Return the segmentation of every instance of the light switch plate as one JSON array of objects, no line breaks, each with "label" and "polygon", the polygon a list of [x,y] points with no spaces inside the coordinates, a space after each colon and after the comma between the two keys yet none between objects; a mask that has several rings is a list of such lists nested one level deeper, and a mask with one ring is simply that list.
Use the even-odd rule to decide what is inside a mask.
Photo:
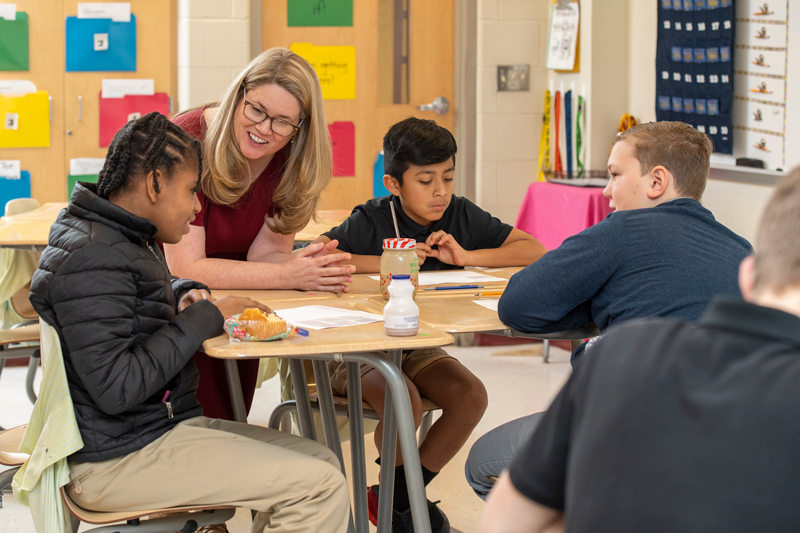
[{"label": "light switch plate", "polygon": [[497,67],[497,91],[529,91],[529,65],[502,65]]}]

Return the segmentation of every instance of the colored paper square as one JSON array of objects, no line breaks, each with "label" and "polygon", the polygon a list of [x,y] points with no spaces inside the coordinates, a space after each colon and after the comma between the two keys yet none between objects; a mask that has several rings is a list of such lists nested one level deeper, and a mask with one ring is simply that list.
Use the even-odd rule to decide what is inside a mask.
[{"label": "colored paper square", "polygon": [[333,173],[333,177],[348,176],[355,176],[355,127],[353,122],[335,122],[328,125],[332,147],[334,168]]},{"label": "colored paper square", "polygon": [[[80,19],[76,17],[68,17],[66,21],[66,72],[118,71],[136,71],[136,18],[132,14],[130,22],[115,22],[110,19]],[[107,49],[95,50],[95,34],[108,34]]]},{"label": "colored paper square", "polygon": [[16,20],[10,20],[0,19],[0,71],[29,71],[29,26],[27,13],[23,12],[16,12]]},{"label": "colored paper square", "polygon": [[324,99],[355,99],[356,94],[355,87],[356,73],[355,50],[354,46],[315,46],[310,43],[295,43],[290,46],[291,50],[307,60],[315,70],[319,79]]},{"label": "colored paper square", "polygon": [[287,0],[288,12],[288,26],[353,26],[353,0]]},{"label": "colored paper square", "polygon": [[82,182],[97,183],[98,179],[98,175],[68,175],[67,201],[69,201],[72,195],[73,190],[77,182]]},{"label": "colored paper square", "polygon": [[[38,92],[17,97],[6,97],[0,96],[0,116],[4,122],[0,126],[0,148],[49,147],[50,143],[49,94],[45,91]],[[13,125],[8,121],[12,119]]]},{"label": "colored paper square", "polygon": [[19,198],[31,198],[31,191],[30,172],[22,170],[18,179],[11,179],[4,177],[0,177],[0,216],[5,215],[5,206],[8,201]]},{"label": "colored paper square", "polygon": [[105,147],[109,146],[115,134],[129,121],[153,111],[169,116],[169,96],[165,93],[157,93],[153,95],[127,95],[121,98],[100,98],[99,109],[99,147]]}]

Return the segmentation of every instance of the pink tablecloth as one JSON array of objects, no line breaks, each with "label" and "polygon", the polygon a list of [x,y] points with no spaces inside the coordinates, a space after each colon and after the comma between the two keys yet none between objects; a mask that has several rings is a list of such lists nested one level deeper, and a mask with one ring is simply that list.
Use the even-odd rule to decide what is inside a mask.
[{"label": "pink tablecloth", "polygon": [[603,196],[601,187],[582,187],[544,182],[536,182],[531,184],[526,194],[517,219],[516,227],[534,236],[549,250],[557,248],[567,238],[603,220],[612,210],[609,206],[609,200]]}]

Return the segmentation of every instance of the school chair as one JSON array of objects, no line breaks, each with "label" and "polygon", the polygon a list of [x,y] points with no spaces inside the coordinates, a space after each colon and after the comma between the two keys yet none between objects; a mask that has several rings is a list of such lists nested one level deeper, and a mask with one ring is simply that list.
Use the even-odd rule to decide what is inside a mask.
[{"label": "school chair", "polygon": [[232,506],[211,506],[193,505],[169,508],[114,512],[100,512],[83,509],[70,498],[65,488],[69,481],[67,457],[83,446],[75,419],[74,410],[69,392],[60,341],[54,328],[40,320],[43,377],[41,393],[27,428],[21,426],[0,434],[0,459],[9,463],[16,470],[14,488],[20,503],[30,506],[34,520],[42,529],[44,525],[59,526],[59,531],[69,531],[64,525],[68,511],[71,530],[77,532],[80,522],[102,526],[88,530],[95,533],[168,533],[176,531],[191,532],[202,526],[222,523],[232,519],[236,509]]},{"label": "school chair", "polygon": [[13,477],[28,457],[27,454],[22,454],[17,451],[21,442],[26,426],[24,425],[6,430],[0,431],[0,465],[10,467],[0,473],[0,509],[2,509],[2,500],[4,490],[11,485]]},{"label": "school chair", "polygon": [[[423,415],[419,429],[418,444],[422,444],[432,424],[434,411],[441,410],[435,403],[426,398],[422,398],[422,407]],[[278,430],[283,430],[281,422],[286,414],[297,409],[296,400],[292,399],[280,403],[272,412],[269,419],[268,427]],[[348,398],[333,394],[336,417],[348,417]],[[308,389],[312,411],[316,413],[321,413],[316,383],[308,383]],[[380,420],[378,413],[372,409],[368,403],[362,401],[362,408],[363,418],[376,421]]]},{"label": "school chair", "polygon": [[[38,323],[0,331],[0,376],[7,359],[30,357],[26,379],[26,391],[31,403],[36,403],[36,394],[34,390],[34,383],[36,371],[40,360],[40,350],[39,346],[40,334],[40,328]],[[0,430],[4,429],[0,425]]]}]

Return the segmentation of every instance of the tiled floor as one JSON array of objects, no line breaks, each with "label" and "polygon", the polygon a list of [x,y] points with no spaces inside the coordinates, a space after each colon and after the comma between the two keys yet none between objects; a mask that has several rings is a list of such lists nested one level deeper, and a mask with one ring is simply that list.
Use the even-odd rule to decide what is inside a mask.
[{"label": "tiled floor", "polygon": [[[428,488],[428,497],[432,500],[441,500],[440,506],[449,518],[453,528],[460,532],[471,533],[477,530],[483,502],[475,496],[464,479],[463,468],[469,448],[476,439],[487,431],[509,420],[545,409],[570,373],[567,351],[551,348],[551,364],[544,364],[540,356],[523,355],[531,350],[529,345],[491,347],[447,347],[448,351],[482,379],[489,393],[489,406],[482,420],[465,446]],[[32,407],[24,392],[25,367],[5,368],[0,379],[0,425],[7,428],[28,422]],[[4,508],[0,510],[0,533],[33,533],[34,529],[28,509],[17,503],[11,494],[5,494],[3,500]],[[271,380],[256,392],[256,399],[249,419],[250,423],[266,425],[271,410],[278,402],[279,397],[277,380]],[[368,478],[370,485],[377,480],[378,468],[373,461],[377,456],[372,434],[366,437]],[[240,510],[228,525],[231,533],[244,533],[249,531],[250,513]],[[349,445],[344,445],[344,457],[349,458]]]}]

